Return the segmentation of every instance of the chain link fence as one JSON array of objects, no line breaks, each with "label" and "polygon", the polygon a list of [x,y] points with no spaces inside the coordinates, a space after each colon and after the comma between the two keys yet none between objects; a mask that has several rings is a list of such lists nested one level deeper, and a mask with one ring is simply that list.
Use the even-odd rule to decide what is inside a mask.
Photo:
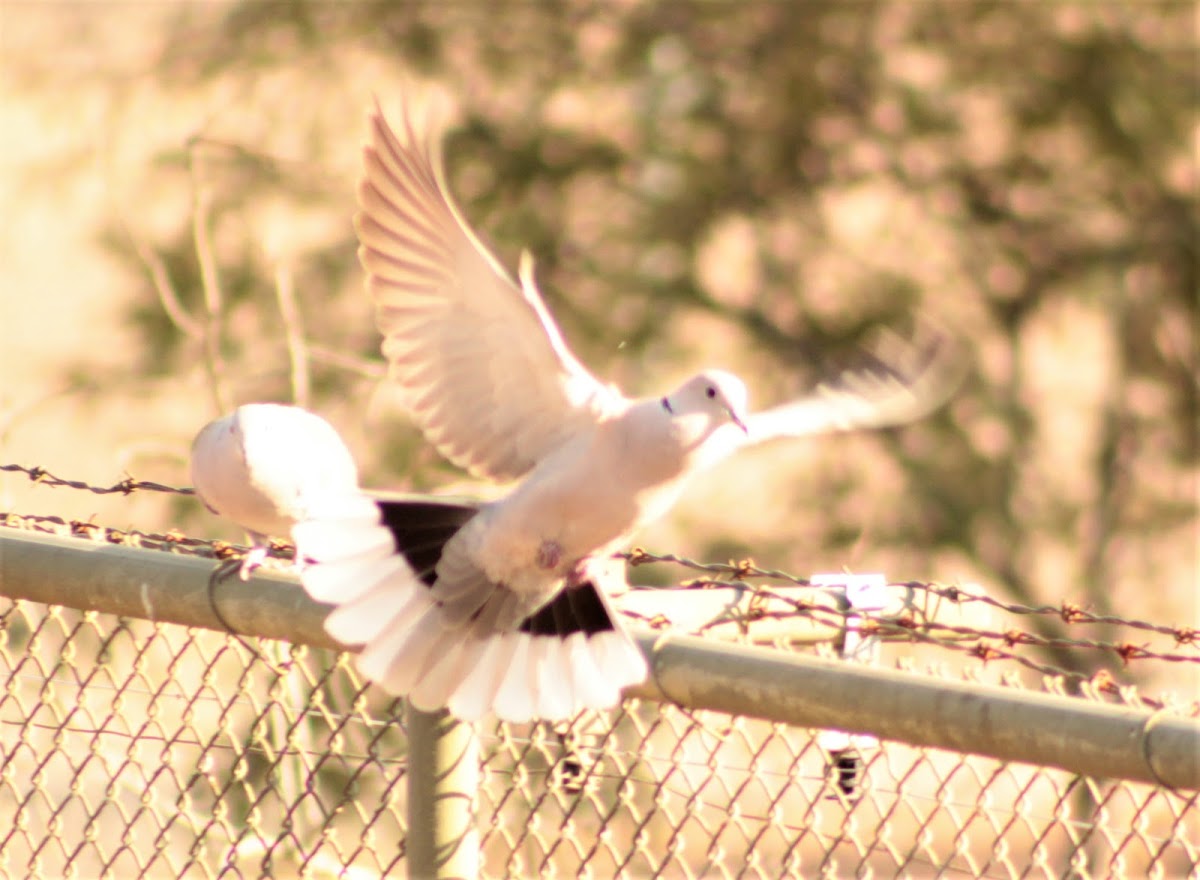
[{"label": "chain link fence", "polygon": [[[153,606],[140,615],[100,613],[95,595],[81,593],[75,602],[55,605],[0,597],[0,873],[9,877],[409,877],[409,739],[403,706],[361,681],[345,653],[274,639],[255,639],[163,622]],[[477,727],[481,769],[475,803],[482,877],[1200,877],[1200,793],[1137,781],[1086,777],[1061,769],[793,726],[636,698],[610,713],[586,713],[565,724],[484,722]],[[1105,617],[1105,626],[1128,639],[1074,640],[1068,647],[1021,628],[1028,615],[1055,613],[1067,621],[1089,622],[1081,609],[1024,609],[975,595],[995,616],[989,628],[904,622],[905,641],[887,644],[886,662],[949,681],[995,682],[1154,713],[1154,717],[1195,718],[1189,685],[1200,662],[1193,630]],[[47,517],[8,516],[3,523],[21,534],[44,531],[178,555],[220,557],[237,549],[175,535],[124,533]],[[1171,688],[1151,699],[1110,672],[1089,676],[1045,664],[1047,647],[1113,656],[1164,672]],[[698,566],[685,560],[645,556],[634,561],[681,566],[712,579],[754,576],[753,566]],[[741,638],[752,638],[763,612],[739,620]],[[793,602],[794,617],[833,611]]]}]

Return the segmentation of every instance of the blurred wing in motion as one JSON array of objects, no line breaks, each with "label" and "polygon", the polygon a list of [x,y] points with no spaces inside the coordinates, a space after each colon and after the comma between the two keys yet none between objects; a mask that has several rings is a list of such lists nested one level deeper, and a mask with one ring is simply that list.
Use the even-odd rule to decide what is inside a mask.
[{"label": "blurred wing in motion", "polygon": [[364,151],[364,177],[359,188],[360,211],[356,218],[360,260],[368,276],[367,286],[375,305],[378,326],[385,337],[383,349],[403,402],[428,439],[447,458],[477,475],[503,482],[523,475],[538,461],[624,398],[595,379],[567,348],[534,283],[529,258],[523,256],[518,287],[466,225],[448,193],[432,134],[418,135],[408,114],[399,133],[392,131],[378,106],[370,117],[370,141]]},{"label": "blurred wing in motion", "polygon": [[867,362],[861,367],[846,371],[818,385],[811,395],[751,416],[748,424],[749,443],[755,444],[787,437],[799,437],[821,433],[898,425],[917,420],[941,406],[958,387],[963,377],[965,364],[948,336],[938,331],[923,330],[920,338],[908,341],[890,332],[884,334],[867,354]]}]

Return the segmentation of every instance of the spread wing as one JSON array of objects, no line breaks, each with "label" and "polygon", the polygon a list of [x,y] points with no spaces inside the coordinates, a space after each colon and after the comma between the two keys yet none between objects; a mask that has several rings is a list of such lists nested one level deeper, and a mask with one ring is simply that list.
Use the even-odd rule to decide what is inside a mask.
[{"label": "spread wing", "polygon": [[360,261],[365,269],[391,377],[400,390],[400,398],[429,441],[447,458],[477,475],[501,481],[517,478],[574,434],[593,424],[600,414],[624,400],[616,391],[595,379],[570,352],[533,282],[531,262],[523,256],[519,284],[513,282],[467,226],[448,193],[433,133],[418,134],[406,113],[401,132],[392,131],[377,104],[370,118],[370,140],[364,151],[365,173],[358,192],[361,209],[356,218]]},{"label": "spread wing", "polygon": [[958,387],[964,374],[964,362],[946,334],[929,330],[926,338],[908,342],[893,334],[883,336],[862,367],[847,371],[819,385],[810,396],[752,415],[748,422],[748,443],[755,444],[785,437],[797,437],[821,433],[898,425],[919,419],[942,405]]}]

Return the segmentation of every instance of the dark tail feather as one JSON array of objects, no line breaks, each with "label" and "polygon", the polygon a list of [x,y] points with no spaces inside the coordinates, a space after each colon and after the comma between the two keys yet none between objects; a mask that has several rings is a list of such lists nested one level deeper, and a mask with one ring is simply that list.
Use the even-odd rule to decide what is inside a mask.
[{"label": "dark tail feather", "polygon": [[399,551],[428,586],[433,586],[436,567],[441,557],[446,542],[479,511],[479,504],[465,502],[422,500],[378,500],[383,525],[391,532]]},{"label": "dark tail feather", "polygon": [[588,636],[617,629],[599,593],[596,585],[589,580],[574,586],[568,586],[559,592],[545,605],[521,622],[518,629],[533,636],[554,636],[565,638],[576,632],[581,632]]}]

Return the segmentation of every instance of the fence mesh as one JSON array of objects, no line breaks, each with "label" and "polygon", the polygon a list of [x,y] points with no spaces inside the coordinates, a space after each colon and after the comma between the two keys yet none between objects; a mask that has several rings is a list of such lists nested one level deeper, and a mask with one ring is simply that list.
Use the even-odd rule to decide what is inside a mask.
[{"label": "fence mesh", "polygon": [[[0,599],[0,872],[9,877],[367,877],[405,875],[407,745],[401,704],[362,682],[344,654],[18,600]],[[1200,876],[1200,794],[1130,782],[1083,778],[1061,770],[844,736],[635,700],[610,713],[586,713],[565,724],[480,724],[482,764],[478,814],[484,877],[1165,877]],[[914,662],[931,675],[982,677],[987,653],[955,641],[953,652]],[[104,533],[101,538],[180,552],[221,555],[227,547],[175,536]],[[1172,634],[1178,650],[1142,654],[1189,665],[1200,662],[1187,630],[1130,622],[1139,633]],[[8,525],[96,535],[95,528],[43,518],[9,518]],[[1083,688],[1084,698],[1147,703],[1132,687]],[[1061,692],[1064,678],[1022,676],[1002,672],[1005,683]],[[1154,700],[1161,711],[1194,716],[1196,707]],[[1083,642],[1119,654],[1121,642]],[[1024,641],[1010,637],[1006,647],[1018,652]]]}]

